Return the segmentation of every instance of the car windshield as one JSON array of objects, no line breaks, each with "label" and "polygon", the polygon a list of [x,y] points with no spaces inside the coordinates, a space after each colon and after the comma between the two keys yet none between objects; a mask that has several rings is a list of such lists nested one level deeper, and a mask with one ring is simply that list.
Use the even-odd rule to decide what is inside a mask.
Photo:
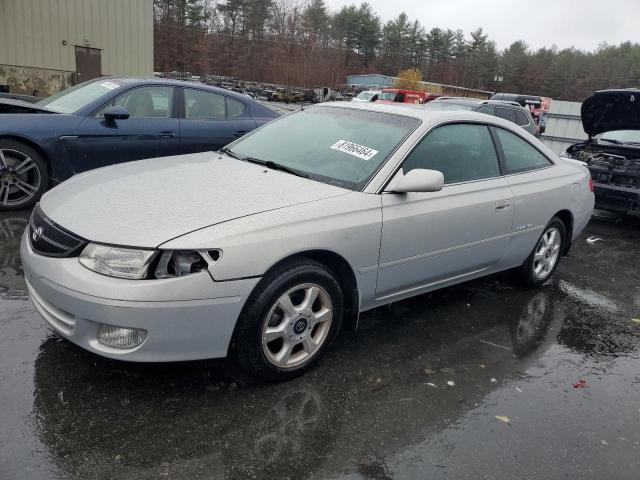
[{"label": "car windshield", "polygon": [[60,92],[44,99],[35,104],[39,106],[58,113],[72,113],[77,111],[86,105],[111,91],[122,86],[117,81],[111,80],[103,79],[98,81],[91,81],[85,82]]},{"label": "car windshield", "polygon": [[356,97],[359,99],[365,100],[368,101],[375,95],[375,92],[362,92]]},{"label": "car windshield", "polygon": [[397,94],[397,92],[382,92],[379,97],[380,100],[391,101],[395,101]]},{"label": "car windshield", "polygon": [[612,131],[603,133],[597,136],[598,141],[602,141],[612,143],[620,143],[627,144],[640,145],[640,130],[620,130],[618,131]]},{"label": "car windshield", "polygon": [[230,145],[229,152],[241,158],[246,157],[263,162],[271,162],[303,174],[315,180],[355,190],[360,190],[398,146],[420,123],[418,119],[399,115],[335,107],[312,107],[288,115],[272,122]]}]

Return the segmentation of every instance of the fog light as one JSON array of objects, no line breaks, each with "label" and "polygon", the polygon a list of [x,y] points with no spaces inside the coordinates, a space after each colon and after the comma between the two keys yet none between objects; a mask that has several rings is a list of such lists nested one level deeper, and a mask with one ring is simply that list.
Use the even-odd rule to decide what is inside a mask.
[{"label": "fog light", "polygon": [[100,344],[108,347],[120,349],[131,349],[140,345],[145,339],[147,335],[147,331],[142,329],[135,329],[106,325],[103,324],[99,327],[97,339]]}]

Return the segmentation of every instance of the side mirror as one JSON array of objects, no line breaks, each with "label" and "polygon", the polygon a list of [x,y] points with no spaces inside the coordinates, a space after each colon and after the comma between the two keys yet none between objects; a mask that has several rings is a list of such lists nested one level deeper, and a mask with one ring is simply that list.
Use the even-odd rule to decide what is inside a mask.
[{"label": "side mirror", "polygon": [[409,171],[405,176],[401,169],[396,175],[389,186],[386,191],[398,193],[421,192],[436,192],[442,190],[444,183],[444,176],[442,172],[434,170],[424,169],[414,169]]},{"label": "side mirror", "polygon": [[113,122],[116,120],[123,120],[127,119],[131,116],[128,111],[125,107],[119,106],[112,106],[104,111],[103,113],[105,121],[109,122]]}]

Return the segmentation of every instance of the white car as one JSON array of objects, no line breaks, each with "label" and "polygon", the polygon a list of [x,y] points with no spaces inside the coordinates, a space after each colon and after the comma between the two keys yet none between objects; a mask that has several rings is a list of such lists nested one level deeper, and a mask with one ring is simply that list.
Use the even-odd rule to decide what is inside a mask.
[{"label": "white car", "polygon": [[375,102],[378,100],[381,93],[380,91],[362,91],[356,96],[351,100],[354,102]]},{"label": "white car", "polygon": [[526,282],[537,286],[552,276],[560,258],[590,219],[594,202],[589,172],[581,163],[562,159],[512,122],[474,112],[429,110],[363,103],[315,106],[284,116],[232,143],[222,151],[139,161],[100,169],[78,175],[45,194],[34,211],[20,247],[27,286],[35,307],[55,330],[79,346],[106,357],[141,362],[173,361],[232,356],[248,371],[265,379],[282,380],[301,374],[320,358],[341,328],[355,328],[359,313],[379,306],[506,269],[518,268]]}]

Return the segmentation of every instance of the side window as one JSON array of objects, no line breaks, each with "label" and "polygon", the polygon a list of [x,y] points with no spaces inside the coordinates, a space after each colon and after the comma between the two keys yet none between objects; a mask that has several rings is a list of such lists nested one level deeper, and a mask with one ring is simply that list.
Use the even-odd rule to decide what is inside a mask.
[{"label": "side window", "polygon": [[237,100],[226,97],[226,101],[227,117],[235,117],[241,115],[245,110],[245,104]]},{"label": "side window", "polygon": [[228,98],[220,94],[198,90],[184,89],[185,101],[185,114],[187,119],[209,119],[233,117],[240,115],[245,111],[245,104],[237,100]]},{"label": "side window", "polygon": [[529,124],[529,120],[524,112],[520,111],[516,111],[517,119],[517,124],[521,126],[525,126]]},{"label": "side window", "polygon": [[185,110],[186,118],[196,118],[200,119],[213,118],[226,118],[225,96],[214,93],[197,90],[184,89],[185,101]]},{"label": "side window", "polygon": [[126,108],[132,118],[170,118],[172,110],[174,87],[149,86],[134,88],[123,93],[99,111],[96,116],[102,118],[105,110],[113,106],[121,106]]},{"label": "side window", "polygon": [[483,113],[490,115],[494,115],[494,108],[491,106],[484,106],[478,110],[478,112]]},{"label": "side window", "polygon": [[512,122],[513,123],[517,123],[516,120],[516,114],[515,110],[506,108],[496,108],[495,110],[495,114],[496,116],[507,120]]},{"label": "side window", "polygon": [[553,164],[550,160],[534,147],[526,141],[518,136],[501,128],[496,128],[495,130],[503,150],[505,159],[506,173],[515,173],[547,167]]},{"label": "side window", "polygon": [[452,124],[440,127],[429,133],[410,154],[402,166],[404,175],[415,168],[439,170],[444,174],[445,184],[495,177],[500,176],[499,161],[488,129],[485,125],[465,124]]}]

